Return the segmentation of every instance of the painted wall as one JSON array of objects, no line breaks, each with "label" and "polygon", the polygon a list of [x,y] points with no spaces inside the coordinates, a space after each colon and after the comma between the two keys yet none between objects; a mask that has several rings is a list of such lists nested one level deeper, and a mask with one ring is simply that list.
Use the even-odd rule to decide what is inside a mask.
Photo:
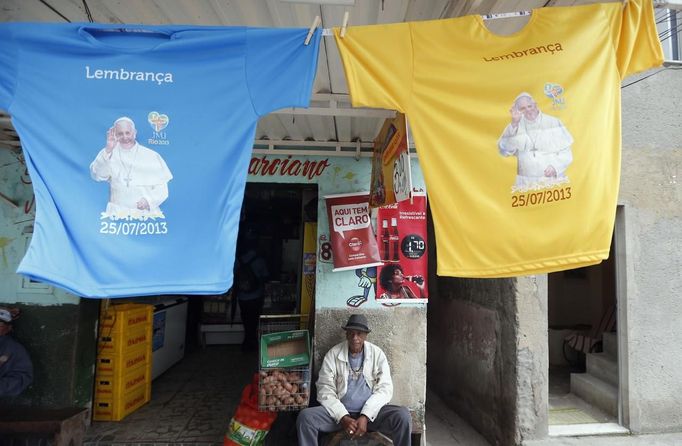
[{"label": "painted wall", "polygon": [[34,367],[34,382],[22,395],[10,400],[4,400],[0,404],[30,406],[38,406],[47,408],[84,407],[89,405],[92,398],[92,384],[94,376],[95,344],[96,339],[95,328],[99,307],[97,302],[82,300],[65,292],[40,283],[31,283],[15,273],[17,267],[24,254],[32,232],[35,209],[31,184],[21,157],[3,148],[0,152],[0,191],[17,205],[13,206],[3,201],[0,206],[0,305],[18,306],[22,311],[22,315],[15,323],[14,336],[28,351]]},{"label": "painted wall", "polygon": [[[32,189],[20,158],[3,149],[0,153],[0,190],[19,206],[0,205],[0,246],[3,255],[0,264],[0,303],[22,303],[25,315],[17,325],[16,336],[28,349],[36,366],[35,385],[15,403],[51,406],[86,404],[91,400],[92,368],[95,352],[95,323],[98,312],[98,301],[81,299],[57,289],[37,283],[27,283],[15,271],[25,251],[31,232],[35,209],[32,204]],[[395,401],[412,407],[423,420],[425,389],[426,321],[425,304],[402,304],[397,307],[384,307],[374,301],[374,289],[369,289],[368,299],[358,311],[371,310],[374,314],[373,340],[384,349],[394,367]],[[324,195],[368,190],[371,173],[370,158],[336,157],[294,157],[283,155],[253,155],[249,170],[249,182],[263,182],[319,184],[318,217],[318,236],[324,234],[329,237]],[[343,335],[339,327],[347,318],[349,311],[346,301],[349,297],[363,293],[367,290],[359,286],[355,271],[332,272],[332,264],[317,262],[316,311],[324,313],[317,320],[324,334],[315,345],[316,351],[324,351],[339,340],[330,334]],[[413,158],[413,182],[417,188],[423,187],[423,179],[417,160]],[[72,372],[64,372],[66,364]],[[327,325],[336,329],[329,332]]]},{"label": "painted wall", "polygon": [[[682,214],[682,90],[682,70],[668,69],[622,89],[623,147],[621,184],[619,201],[623,206],[625,257],[625,270],[618,280],[621,303],[619,315],[620,333],[619,353],[626,358],[623,383],[626,394],[625,409],[626,421],[634,432],[682,431],[682,369],[679,364],[682,357]],[[626,84],[637,79],[627,79]]]}]

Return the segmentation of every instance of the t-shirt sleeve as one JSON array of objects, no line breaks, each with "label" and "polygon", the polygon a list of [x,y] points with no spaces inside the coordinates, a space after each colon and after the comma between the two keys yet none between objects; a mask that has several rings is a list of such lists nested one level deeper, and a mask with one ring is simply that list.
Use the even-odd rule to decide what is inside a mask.
[{"label": "t-shirt sleeve", "polygon": [[246,76],[249,91],[256,113],[261,116],[278,109],[289,107],[308,107],[317,67],[318,55],[321,36],[321,30],[318,28],[308,45],[304,44],[309,29],[280,29],[248,28],[246,32]]},{"label": "t-shirt sleeve", "polygon": [[0,24],[0,109],[7,111],[11,104],[16,83],[16,65],[17,61],[16,50],[16,44],[13,37],[13,27],[9,24]]},{"label": "t-shirt sleeve", "polygon": [[335,38],[342,60],[353,106],[363,106],[393,109],[405,112],[409,105],[412,90],[413,52],[410,23],[397,23],[385,25],[353,26],[347,28],[345,36],[341,39],[339,28],[334,29]]},{"label": "t-shirt sleeve", "polygon": [[629,75],[662,65],[663,59],[663,54],[655,23],[652,0],[628,0],[624,8],[621,4],[610,4],[606,5],[610,23],[611,34],[620,75],[622,79]]}]

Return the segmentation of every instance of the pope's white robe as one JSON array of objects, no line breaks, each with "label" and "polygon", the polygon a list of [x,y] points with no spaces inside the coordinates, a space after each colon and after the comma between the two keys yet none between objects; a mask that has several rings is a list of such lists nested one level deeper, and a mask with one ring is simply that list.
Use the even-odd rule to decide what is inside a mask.
[{"label": "pope's white robe", "polygon": [[[106,210],[102,217],[127,218],[134,218],[139,219],[164,217],[159,207],[168,197],[168,190],[167,183],[173,178],[171,173],[162,157],[156,152],[136,143],[134,147],[127,150],[122,148],[117,144],[110,157],[106,154],[106,149],[102,149],[91,164],[90,169],[92,178],[97,181],[108,181],[110,185],[110,195]],[[142,210],[137,208],[137,204],[143,197],[149,205],[149,210]]]},{"label": "pope's white robe", "polygon": [[[538,189],[569,182],[565,172],[572,161],[571,145],[574,139],[559,119],[540,112],[534,122],[522,117],[516,130],[510,123],[505,129],[498,142],[499,152],[504,156],[517,156],[518,162],[517,178],[513,188],[516,191]],[[545,177],[545,171],[550,165],[556,170],[556,177]]]}]

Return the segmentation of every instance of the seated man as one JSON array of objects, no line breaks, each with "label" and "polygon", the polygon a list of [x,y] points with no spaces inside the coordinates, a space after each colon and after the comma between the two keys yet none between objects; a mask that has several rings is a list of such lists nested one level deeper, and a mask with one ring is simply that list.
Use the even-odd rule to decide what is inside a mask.
[{"label": "seated man", "polygon": [[22,345],[12,338],[9,334],[12,329],[12,321],[18,317],[19,309],[0,307],[0,401],[4,398],[17,396],[33,381],[33,367],[29,355]]},{"label": "seated man", "polygon": [[411,417],[407,408],[388,404],[392,398],[393,386],[387,359],[384,353],[378,346],[366,341],[367,336],[370,331],[365,315],[353,314],[343,328],[346,332],[346,341],[338,344],[330,349],[324,358],[317,382],[317,398],[321,406],[307,408],[301,411],[297,419],[298,442],[300,446],[314,446],[318,444],[318,433],[344,430],[350,438],[357,439],[369,431],[377,431],[391,438],[395,446],[410,446]]}]

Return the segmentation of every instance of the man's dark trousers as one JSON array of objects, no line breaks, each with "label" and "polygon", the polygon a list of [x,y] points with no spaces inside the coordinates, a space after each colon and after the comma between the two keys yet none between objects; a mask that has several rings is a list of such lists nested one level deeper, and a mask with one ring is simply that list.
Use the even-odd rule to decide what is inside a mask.
[{"label": "man's dark trousers", "polygon": [[[367,422],[368,431],[377,431],[391,438],[395,446],[410,446],[411,438],[411,417],[408,409],[402,406],[384,405],[374,421]],[[336,422],[322,405],[304,409],[299,414],[296,424],[298,436],[299,446],[318,446],[318,433],[323,432],[334,432],[341,429],[341,424]]]}]

